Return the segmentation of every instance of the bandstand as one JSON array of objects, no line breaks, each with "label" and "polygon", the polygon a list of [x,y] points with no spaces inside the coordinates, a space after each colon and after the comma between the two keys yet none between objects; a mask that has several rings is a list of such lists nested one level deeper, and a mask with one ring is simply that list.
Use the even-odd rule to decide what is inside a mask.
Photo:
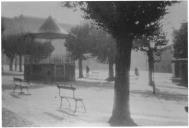
[{"label": "bandstand", "polygon": [[28,37],[38,41],[42,43],[46,41],[50,41],[53,45],[58,45],[58,51],[55,46],[55,53],[53,50],[53,52],[50,56],[46,57],[41,56],[33,57],[29,56],[25,56],[24,67],[24,79],[28,81],[41,81],[45,82],[70,81],[75,80],[75,63],[71,56],[71,55],[66,49],[63,43],[65,43],[65,37],[66,37],[68,33],[61,28],[53,19],[52,17],[48,17],[47,19],[42,25],[36,33],[30,33],[26,36]]}]

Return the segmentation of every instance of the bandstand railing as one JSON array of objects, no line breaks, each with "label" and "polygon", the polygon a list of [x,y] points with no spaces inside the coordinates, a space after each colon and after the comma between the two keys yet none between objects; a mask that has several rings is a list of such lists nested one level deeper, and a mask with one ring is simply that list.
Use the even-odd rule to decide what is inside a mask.
[{"label": "bandstand railing", "polygon": [[35,57],[27,55],[27,56],[24,57],[24,64],[54,64],[59,65],[68,63],[69,64],[74,64],[74,59],[70,56],[56,55],[52,55],[48,57],[40,56]]}]

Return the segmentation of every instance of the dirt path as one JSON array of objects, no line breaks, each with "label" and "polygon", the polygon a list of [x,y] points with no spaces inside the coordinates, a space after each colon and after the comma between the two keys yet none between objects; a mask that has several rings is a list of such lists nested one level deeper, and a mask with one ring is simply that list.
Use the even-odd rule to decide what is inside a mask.
[{"label": "dirt path", "polygon": [[34,127],[35,125],[31,122],[25,119],[24,119],[17,114],[14,113],[5,108],[2,108],[2,126],[5,127]]},{"label": "dirt path", "polygon": [[[92,81],[83,79],[72,83],[78,90],[76,92],[76,96],[83,98],[87,111],[86,113],[83,113],[81,107],[78,113],[74,114],[71,110],[66,107],[69,105],[64,102],[62,109],[59,109],[60,100],[58,96],[58,90],[56,86],[50,85],[44,85],[38,88],[31,88],[30,91],[31,95],[23,95],[13,94],[11,90],[7,89],[3,90],[2,97],[2,106],[7,109],[11,111],[22,119],[26,119],[34,124],[38,126],[54,126],[58,127],[65,126],[110,126],[107,122],[111,115],[113,104],[113,82]],[[187,103],[187,97],[188,91],[183,87],[176,86],[170,79],[167,79],[171,76],[161,75],[156,83],[158,90],[156,95],[152,95],[152,89],[146,84],[147,82],[145,78],[138,79],[138,80],[131,78],[130,99],[130,107],[131,115],[134,120],[138,125],[149,126],[186,126],[188,123],[187,118],[187,114],[184,110],[184,107]],[[25,124],[17,123],[23,125]],[[12,120],[12,117],[9,118]]]}]

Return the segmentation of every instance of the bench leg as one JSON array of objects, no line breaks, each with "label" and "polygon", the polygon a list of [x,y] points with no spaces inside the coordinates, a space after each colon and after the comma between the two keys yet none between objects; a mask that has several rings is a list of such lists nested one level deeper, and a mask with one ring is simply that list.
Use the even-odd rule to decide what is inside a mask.
[{"label": "bench leg", "polygon": [[30,88],[26,87],[27,92],[29,95],[29,89]]},{"label": "bench leg", "polygon": [[16,84],[14,88],[13,89],[14,94],[15,92],[15,91],[17,87],[17,86]]},{"label": "bench leg", "polygon": [[81,103],[83,107],[85,112],[86,112],[86,108],[82,100]]},{"label": "bench leg", "polygon": [[61,96],[60,108],[61,110],[62,106],[62,102],[63,98]]},{"label": "bench leg", "polygon": [[20,87],[20,94],[24,94],[23,89],[23,87]]},{"label": "bench leg", "polygon": [[71,104],[69,100],[66,98],[65,98],[69,105],[69,108],[71,108]]},{"label": "bench leg", "polygon": [[75,108],[74,113],[76,113],[77,109],[77,100],[75,100]]}]

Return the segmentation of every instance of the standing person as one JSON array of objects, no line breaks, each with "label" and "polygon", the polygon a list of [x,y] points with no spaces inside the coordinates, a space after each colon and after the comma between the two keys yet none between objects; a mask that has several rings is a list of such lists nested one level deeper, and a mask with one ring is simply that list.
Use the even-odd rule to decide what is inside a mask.
[{"label": "standing person", "polygon": [[139,76],[139,72],[137,66],[135,69],[135,73],[137,80]]},{"label": "standing person", "polygon": [[89,73],[90,69],[87,65],[86,67],[86,77],[89,77]]}]

